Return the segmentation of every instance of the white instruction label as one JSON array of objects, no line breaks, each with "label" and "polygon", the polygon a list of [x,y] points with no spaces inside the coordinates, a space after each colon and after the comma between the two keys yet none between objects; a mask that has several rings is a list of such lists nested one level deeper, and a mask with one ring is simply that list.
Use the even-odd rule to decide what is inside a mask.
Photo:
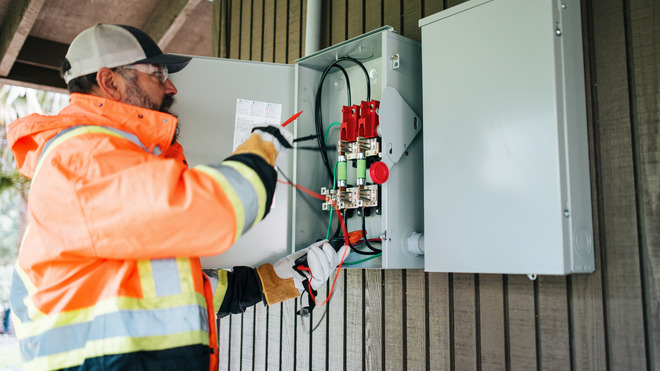
[{"label": "white instruction label", "polygon": [[279,125],[281,122],[281,116],[282,104],[274,103],[262,102],[244,99],[237,99],[234,136],[233,148],[234,150],[250,136],[253,127],[271,125]]}]

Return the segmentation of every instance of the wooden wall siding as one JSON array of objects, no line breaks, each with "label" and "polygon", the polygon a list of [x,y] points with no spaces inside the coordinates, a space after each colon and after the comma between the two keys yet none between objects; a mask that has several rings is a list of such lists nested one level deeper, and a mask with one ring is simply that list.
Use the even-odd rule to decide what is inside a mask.
[{"label": "wooden wall siding", "polygon": [[[294,315],[301,303],[293,301],[270,307],[258,306],[219,321],[221,370],[660,370],[660,136],[659,132],[660,6],[656,0],[582,0],[582,7],[592,185],[596,273],[563,277],[540,276],[535,282],[524,276],[426,273],[421,270],[346,270],[341,273],[324,318],[322,306],[313,311],[311,322],[319,327],[309,334],[310,319]],[[221,57],[289,64],[304,55],[304,35],[307,0],[215,0],[215,49]],[[419,40],[418,19],[463,2],[459,0],[324,0],[322,6],[322,48],[388,24],[404,35]],[[327,295],[327,288],[322,288],[321,299]]]}]

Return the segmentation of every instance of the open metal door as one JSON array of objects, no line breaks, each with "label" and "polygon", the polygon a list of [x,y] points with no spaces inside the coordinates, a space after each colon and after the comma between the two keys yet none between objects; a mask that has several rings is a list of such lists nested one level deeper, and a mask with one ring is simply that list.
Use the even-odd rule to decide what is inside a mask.
[{"label": "open metal door", "polygon": [[[237,124],[237,114],[238,100],[276,107],[281,111],[281,123],[294,113],[294,67],[290,65],[275,64],[202,57],[195,57],[185,69],[171,76],[171,80],[178,90],[172,112],[178,116],[181,123],[181,133],[179,141],[183,146],[185,155],[190,166],[218,163],[230,155],[234,147],[235,128]],[[256,266],[268,262],[273,262],[288,254],[291,245],[289,208],[291,195],[290,187],[278,185],[271,211],[262,222],[243,236],[227,251],[220,255],[202,258],[202,265],[206,268],[214,267],[229,268],[239,265]],[[292,165],[290,157],[281,167],[286,173]]]}]

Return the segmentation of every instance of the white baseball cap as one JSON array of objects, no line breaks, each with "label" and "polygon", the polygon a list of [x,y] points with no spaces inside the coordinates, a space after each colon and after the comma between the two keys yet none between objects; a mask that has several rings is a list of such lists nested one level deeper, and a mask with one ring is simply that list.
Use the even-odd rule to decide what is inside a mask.
[{"label": "white baseball cap", "polygon": [[64,72],[64,78],[67,84],[73,79],[95,72],[104,67],[111,68],[138,63],[167,65],[168,73],[178,72],[188,64],[192,57],[178,55],[164,54],[155,42],[144,32],[134,27],[123,25],[98,24],[81,32],[73,41],[69,47],[66,58],[70,65],[70,69]]}]

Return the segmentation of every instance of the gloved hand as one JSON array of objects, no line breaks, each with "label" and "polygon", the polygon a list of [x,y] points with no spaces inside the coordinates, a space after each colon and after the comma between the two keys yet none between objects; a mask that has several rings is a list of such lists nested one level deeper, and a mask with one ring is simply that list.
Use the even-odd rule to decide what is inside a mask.
[{"label": "gloved hand", "polygon": [[271,142],[274,146],[278,153],[276,161],[276,165],[280,166],[287,150],[292,147],[293,138],[293,134],[284,128],[280,126],[268,125],[270,126],[254,127],[252,130],[253,133],[257,133],[264,141]]},{"label": "gloved hand", "polygon": [[[263,293],[269,305],[299,296],[306,288],[303,281],[311,278],[310,285],[313,290],[318,290],[328,280],[346,252],[348,257],[348,246],[344,245],[336,252],[326,239],[312,244],[308,248],[298,251],[283,258],[273,265],[265,264],[257,268],[262,284]],[[307,253],[307,263],[309,270],[300,272],[295,269],[297,265],[296,260]]]}]

